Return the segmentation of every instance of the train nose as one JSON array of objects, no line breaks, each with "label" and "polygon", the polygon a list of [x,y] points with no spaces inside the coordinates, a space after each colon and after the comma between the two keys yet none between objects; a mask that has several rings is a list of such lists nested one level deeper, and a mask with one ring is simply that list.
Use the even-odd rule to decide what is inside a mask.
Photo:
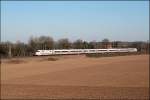
[{"label": "train nose", "polygon": [[35,55],[41,55],[40,52],[35,52]]}]

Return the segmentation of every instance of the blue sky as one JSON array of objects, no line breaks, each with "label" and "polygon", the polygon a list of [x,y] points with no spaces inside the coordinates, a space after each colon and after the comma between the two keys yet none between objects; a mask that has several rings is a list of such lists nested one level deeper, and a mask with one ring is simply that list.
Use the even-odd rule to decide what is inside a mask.
[{"label": "blue sky", "polygon": [[149,1],[2,1],[1,4],[1,41],[10,41],[15,42],[19,40],[23,42],[27,42],[30,36],[39,36],[43,35],[50,36],[57,40],[61,38],[68,38],[72,41],[78,39],[82,39],[88,41],[97,40],[95,41],[100,41],[104,38],[109,38],[112,42],[113,40],[132,41],[145,41],[149,40]]}]

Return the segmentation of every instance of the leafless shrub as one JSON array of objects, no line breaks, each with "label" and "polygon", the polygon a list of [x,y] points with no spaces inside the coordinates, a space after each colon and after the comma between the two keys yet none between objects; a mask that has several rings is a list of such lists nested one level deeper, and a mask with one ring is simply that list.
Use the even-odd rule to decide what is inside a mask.
[{"label": "leafless shrub", "polygon": [[26,63],[26,61],[17,59],[16,59],[13,59],[6,61],[6,63],[13,64],[14,64]]}]

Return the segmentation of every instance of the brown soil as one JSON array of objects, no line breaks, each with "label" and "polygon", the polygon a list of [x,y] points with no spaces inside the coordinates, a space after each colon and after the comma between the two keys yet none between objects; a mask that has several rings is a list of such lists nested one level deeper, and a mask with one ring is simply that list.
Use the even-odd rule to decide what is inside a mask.
[{"label": "brown soil", "polygon": [[13,64],[14,64],[27,63],[23,60],[17,59],[11,59],[7,61],[6,62],[6,63]]},{"label": "brown soil", "polygon": [[19,98],[26,99],[30,98],[39,99],[51,98],[68,99],[74,98],[75,99],[101,99],[99,98],[106,99],[148,99],[149,79],[149,55],[120,56],[119,57],[89,58],[82,55],[76,55],[72,56],[61,56],[57,58],[60,60],[52,61],[39,61],[48,57],[21,58],[28,63],[13,64],[3,63],[1,65],[1,78],[2,82],[1,93],[2,98]]}]

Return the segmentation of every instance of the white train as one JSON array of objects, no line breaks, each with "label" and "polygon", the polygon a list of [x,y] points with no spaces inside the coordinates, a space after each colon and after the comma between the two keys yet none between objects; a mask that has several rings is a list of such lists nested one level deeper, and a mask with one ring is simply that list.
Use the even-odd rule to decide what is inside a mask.
[{"label": "white train", "polygon": [[39,56],[46,55],[57,55],[72,54],[80,54],[95,53],[103,53],[118,52],[137,52],[137,49],[135,48],[122,48],[118,49],[117,47],[117,49],[113,48],[114,49],[61,49],[47,50],[37,50],[35,53],[35,55]]}]

